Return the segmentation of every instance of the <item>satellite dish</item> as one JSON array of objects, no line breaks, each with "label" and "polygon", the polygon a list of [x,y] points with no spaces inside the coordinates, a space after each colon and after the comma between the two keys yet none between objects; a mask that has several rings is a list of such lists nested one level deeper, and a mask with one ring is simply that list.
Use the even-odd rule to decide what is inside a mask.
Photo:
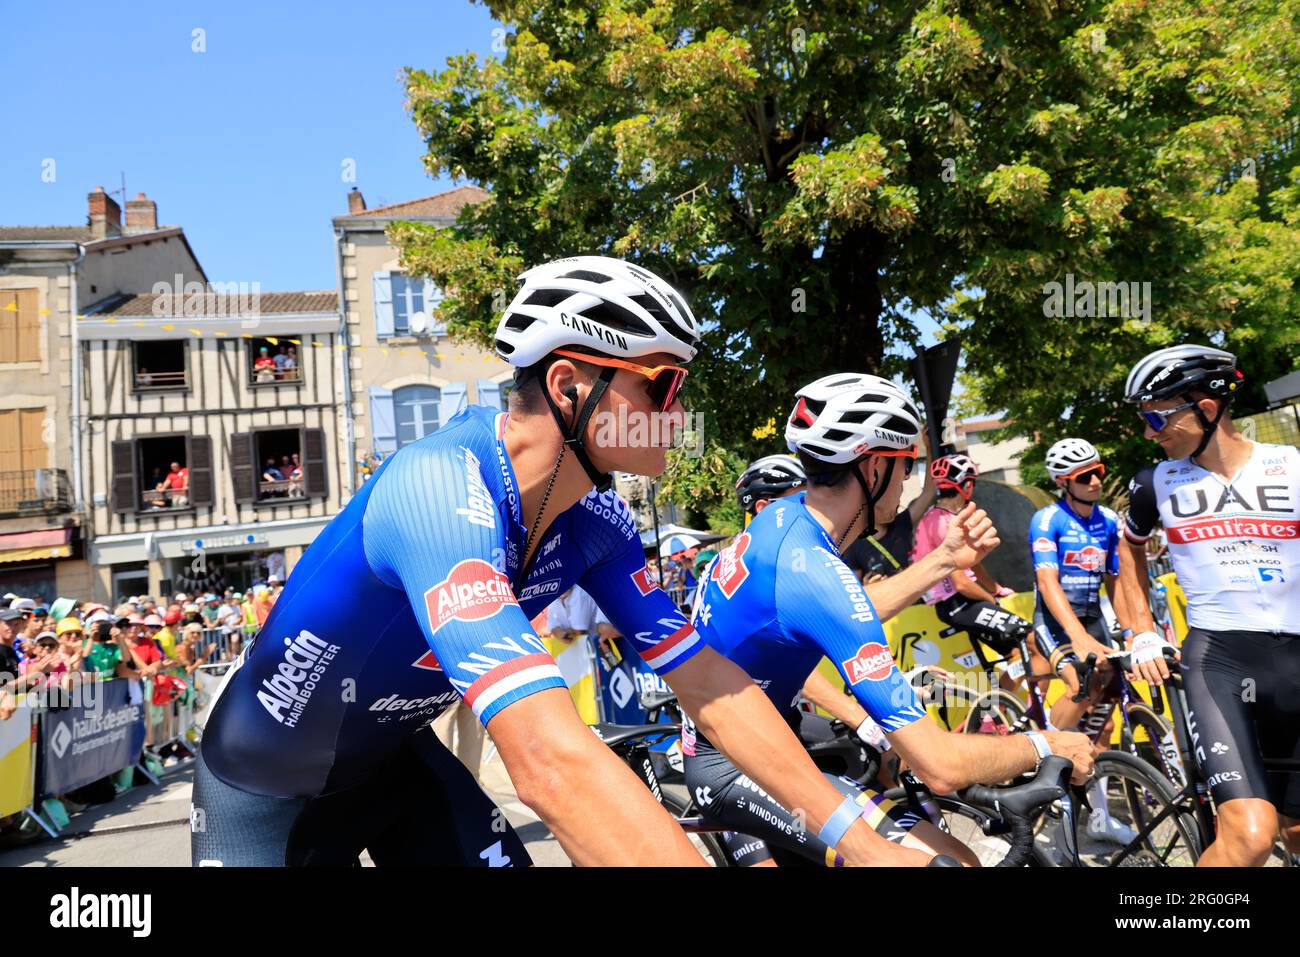
[{"label": "satellite dish", "polygon": [[419,335],[427,333],[430,328],[430,319],[427,313],[423,311],[418,311],[411,315],[409,322],[409,329],[411,333]]}]

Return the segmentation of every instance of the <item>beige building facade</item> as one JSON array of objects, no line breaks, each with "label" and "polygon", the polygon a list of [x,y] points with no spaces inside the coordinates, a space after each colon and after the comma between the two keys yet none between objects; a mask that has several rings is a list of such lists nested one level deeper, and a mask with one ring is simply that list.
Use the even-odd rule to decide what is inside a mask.
[{"label": "beige building facade", "polygon": [[85,476],[76,434],[84,425],[84,397],[71,373],[79,335],[75,317],[104,298],[145,291],[162,281],[206,282],[206,277],[180,227],[158,226],[156,204],[142,193],[126,204],[126,218],[112,197],[99,188],[88,195],[87,222],[81,226],[0,226],[0,591],[36,595],[50,601],[59,594],[88,594],[92,578],[80,480]]},{"label": "beige building facade", "polygon": [[333,218],[342,306],[345,312],[347,377],[352,433],[346,440],[348,458],[354,464],[355,487],[364,477],[364,470],[399,448],[437,429],[468,403],[503,408],[512,378],[512,368],[492,353],[471,346],[453,345],[432,316],[442,295],[433,283],[406,276],[400,266],[398,249],[389,242],[384,231],[394,221],[416,221],[444,227],[451,225],[462,207],[483,200],[488,194],[477,187],[465,186],[422,199],[367,209],[361,193],[355,189],[348,195],[349,213]]}]

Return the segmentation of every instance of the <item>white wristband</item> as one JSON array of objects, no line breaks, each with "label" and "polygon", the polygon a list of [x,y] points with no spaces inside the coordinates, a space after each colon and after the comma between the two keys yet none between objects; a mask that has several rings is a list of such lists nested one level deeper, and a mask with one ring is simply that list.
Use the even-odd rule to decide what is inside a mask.
[{"label": "white wristband", "polygon": [[1025,733],[1025,737],[1030,740],[1038,756],[1038,765],[1041,766],[1042,761],[1053,753],[1043,733],[1039,731],[1030,731]]}]

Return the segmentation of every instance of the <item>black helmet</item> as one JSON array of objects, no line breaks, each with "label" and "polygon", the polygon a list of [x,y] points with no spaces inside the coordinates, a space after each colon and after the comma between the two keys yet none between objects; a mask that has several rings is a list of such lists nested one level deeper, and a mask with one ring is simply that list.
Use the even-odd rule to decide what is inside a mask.
[{"label": "black helmet", "polygon": [[736,484],[737,497],[742,511],[754,513],[754,505],[760,499],[778,497],[789,490],[806,484],[806,475],[802,464],[793,456],[782,454],[774,454],[757,459],[745,469]]},{"label": "black helmet", "polygon": [[1230,353],[1213,347],[1188,344],[1164,348],[1151,353],[1138,362],[1130,372],[1125,385],[1125,400],[1136,404],[1182,395],[1195,389],[1216,398],[1228,398],[1242,386],[1245,377],[1236,369],[1236,357]]}]

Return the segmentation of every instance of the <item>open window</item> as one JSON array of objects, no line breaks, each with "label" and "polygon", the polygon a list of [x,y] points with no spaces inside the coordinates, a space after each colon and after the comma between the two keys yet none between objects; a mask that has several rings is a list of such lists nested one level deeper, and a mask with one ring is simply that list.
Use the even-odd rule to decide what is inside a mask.
[{"label": "open window", "polygon": [[248,340],[249,383],[251,387],[298,386],[302,381],[301,357],[301,337],[280,337],[255,338]]},{"label": "open window", "polygon": [[162,340],[158,341],[138,341],[132,343],[133,389],[136,393],[174,390],[185,390],[189,388],[186,357],[186,342],[182,340]]},{"label": "open window", "polygon": [[236,502],[243,504],[287,504],[325,496],[328,492],[324,430],[317,428],[282,428],[232,434],[231,439],[231,469]]},{"label": "open window", "polygon": [[113,441],[111,452],[113,508],[118,513],[140,512],[146,513],[211,506],[213,499],[213,484],[211,458],[211,439],[205,436],[167,435]]}]

